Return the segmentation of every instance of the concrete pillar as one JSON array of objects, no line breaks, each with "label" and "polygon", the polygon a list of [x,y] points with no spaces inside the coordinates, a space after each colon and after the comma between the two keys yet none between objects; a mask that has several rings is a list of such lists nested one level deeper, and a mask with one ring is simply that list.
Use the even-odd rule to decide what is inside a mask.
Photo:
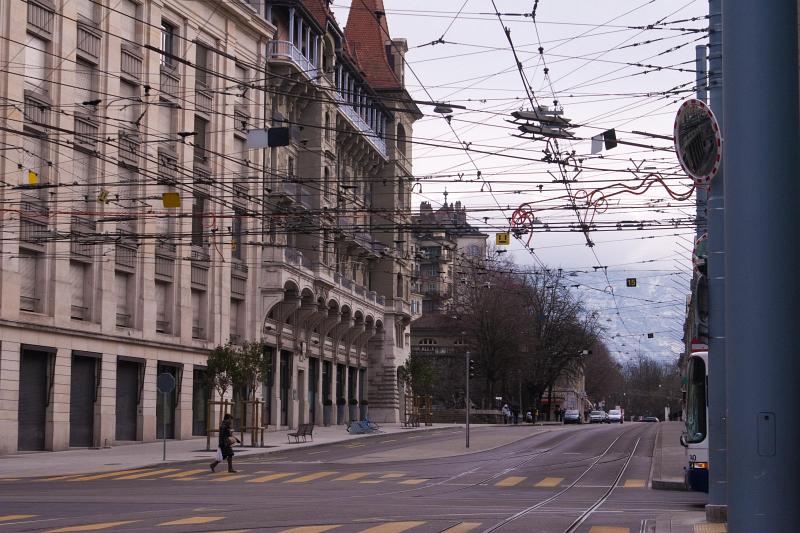
[{"label": "concrete pillar", "polygon": [[46,414],[45,449],[53,451],[65,450],[69,448],[69,444],[71,377],[71,361],[72,353],[70,349],[60,348],[52,360],[55,365],[50,399]]},{"label": "concrete pillar", "polygon": [[360,372],[358,367],[356,367],[355,375],[354,398],[359,399],[359,404],[356,410],[356,416],[358,420],[364,417],[360,416],[362,408],[360,404],[360,400],[363,399],[359,397],[360,377]]},{"label": "concrete pillar", "polygon": [[193,366],[190,364],[184,364],[182,369],[181,382],[179,386],[180,392],[177,397],[177,402],[175,414],[175,439],[187,439],[192,437],[192,429],[193,407],[192,403],[193,389]]},{"label": "concrete pillar", "polygon": [[280,341],[275,351],[273,370],[273,381],[271,405],[271,419],[276,427],[281,426],[281,399],[280,395],[281,385],[281,356]]},{"label": "concrete pillar", "polygon": [[2,333],[5,337],[0,343],[0,455],[17,452],[18,436],[19,385],[20,369],[20,343],[6,339],[14,333],[4,329]]},{"label": "concrete pillar", "polygon": [[291,361],[290,384],[288,395],[289,406],[287,416],[287,423],[290,428],[297,428],[300,420],[301,420],[299,410],[299,393],[300,395],[298,380],[298,369],[299,355],[291,351],[289,356]]},{"label": "concrete pillar", "polygon": [[144,441],[152,441],[156,439],[156,410],[157,388],[156,382],[157,376],[157,360],[153,359],[147,359],[144,375],[144,381],[139,408],[137,426],[137,440]]},{"label": "concrete pillar", "polygon": [[346,403],[344,411],[344,420],[339,420],[340,423],[344,422],[345,423],[350,422],[349,396],[349,365],[343,365],[344,371],[343,395],[345,399]]},{"label": "concrete pillar", "polygon": [[95,403],[95,429],[94,434],[95,446],[100,447],[109,446],[115,441],[116,425],[116,386],[117,358],[116,354],[104,353],[102,359],[97,363],[101,365],[100,374],[100,381],[97,399]]},{"label": "concrete pillar", "polygon": [[322,394],[323,388],[322,371],[323,361],[321,356],[318,360],[318,366],[315,386],[316,394],[315,417],[314,423],[317,425],[322,425],[324,421],[324,410]]},{"label": "concrete pillar", "polygon": [[289,10],[289,40],[293,45],[295,42],[295,8],[291,7]]}]

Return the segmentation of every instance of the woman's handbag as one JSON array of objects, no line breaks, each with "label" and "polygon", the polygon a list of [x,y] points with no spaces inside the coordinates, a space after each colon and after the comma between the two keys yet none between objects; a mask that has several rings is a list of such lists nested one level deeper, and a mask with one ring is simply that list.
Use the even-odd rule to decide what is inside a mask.
[{"label": "woman's handbag", "polygon": [[232,436],[228,438],[228,441],[231,446],[232,446],[239,440],[235,437]]},{"label": "woman's handbag", "polygon": [[223,457],[221,448],[218,447],[216,450],[215,459],[216,462],[221,462],[223,461]]}]

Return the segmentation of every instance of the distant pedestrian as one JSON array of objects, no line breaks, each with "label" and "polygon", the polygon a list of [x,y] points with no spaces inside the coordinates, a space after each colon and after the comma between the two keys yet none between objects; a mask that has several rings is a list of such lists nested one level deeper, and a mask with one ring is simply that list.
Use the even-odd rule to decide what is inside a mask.
[{"label": "distant pedestrian", "polygon": [[526,421],[529,423],[533,422],[532,413],[529,409],[526,414]]},{"label": "distant pedestrian", "polygon": [[508,424],[510,422],[511,412],[510,408],[509,408],[508,404],[504,404],[501,410],[502,415],[504,424]]},{"label": "distant pedestrian", "polygon": [[218,446],[219,446],[218,457],[209,465],[213,473],[220,460],[227,460],[228,468],[228,473],[236,473],[233,467],[233,459],[234,453],[233,448],[233,444],[241,441],[232,434],[232,423],[233,419],[232,414],[228,413],[224,415],[219,431]]}]

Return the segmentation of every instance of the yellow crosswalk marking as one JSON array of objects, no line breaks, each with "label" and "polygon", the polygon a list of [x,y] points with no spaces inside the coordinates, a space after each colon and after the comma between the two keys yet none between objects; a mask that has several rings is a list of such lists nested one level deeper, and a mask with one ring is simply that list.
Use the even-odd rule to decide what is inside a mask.
[{"label": "yellow crosswalk marking", "polygon": [[546,477],[534,485],[537,487],[557,487],[565,478],[559,477]]},{"label": "yellow crosswalk marking", "polygon": [[180,470],[176,468],[168,468],[166,469],[160,469],[152,471],[139,473],[115,478],[117,480],[124,480],[139,479],[151,476],[157,476],[161,474],[164,474]]},{"label": "yellow crosswalk marking", "polygon": [[727,533],[727,523],[699,523],[694,525],[694,533]]},{"label": "yellow crosswalk marking", "polygon": [[334,479],[334,481],[350,481],[360,479],[370,474],[366,472],[356,472],[352,473]]},{"label": "yellow crosswalk marking", "polygon": [[0,478],[0,482],[10,482],[17,481],[21,478]]},{"label": "yellow crosswalk marking", "polygon": [[361,484],[378,484],[383,482],[383,480],[363,480],[365,481],[360,481]]},{"label": "yellow crosswalk marking", "polygon": [[196,516],[165,522],[157,525],[160,526],[169,526],[192,525],[204,524],[218,521],[226,518],[222,516]]},{"label": "yellow crosswalk marking", "polygon": [[[216,477],[211,478],[210,481],[217,482],[226,482],[244,478],[249,476],[249,474],[236,474],[226,473]],[[189,479],[194,479],[193,477]]]},{"label": "yellow crosswalk marking", "polygon": [[401,473],[387,473],[381,476],[379,476],[383,479],[392,479],[404,477],[405,474]]},{"label": "yellow crosswalk marking", "polygon": [[285,483],[302,483],[319,479],[337,474],[339,472],[333,471],[320,471],[296,478],[285,481]]},{"label": "yellow crosswalk marking", "polygon": [[87,474],[70,474],[68,475],[62,475],[50,477],[42,478],[35,480],[38,482],[45,482],[54,481],[67,480],[71,478],[81,477]]},{"label": "yellow crosswalk marking", "polygon": [[132,520],[126,521],[109,522],[72,526],[49,530],[48,533],[66,533],[90,531],[97,531],[99,530],[115,528],[120,526],[138,522],[138,520]]},{"label": "yellow crosswalk marking", "polygon": [[36,517],[38,515],[26,514],[17,514],[13,515],[8,515],[0,516],[0,522],[5,522],[21,520],[32,518]]},{"label": "yellow crosswalk marking", "polygon": [[395,522],[387,523],[372,527],[364,530],[359,533],[399,533],[424,524],[424,521],[410,521],[408,522]]},{"label": "yellow crosswalk marking", "polygon": [[504,479],[496,483],[495,486],[504,487],[509,487],[514,486],[520,483],[526,479],[526,477],[512,476]]},{"label": "yellow crosswalk marking", "polygon": [[287,477],[293,476],[298,474],[295,472],[287,472],[283,473],[275,473],[263,476],[248,480],[247,483],[263,483]]},{"label": "yellow crosswalk marking", "polygon": [[627,488],[642,488],[646,486],[646,481],[642,479],[629,479],[624,482],[624,487]]},{"label": "yellow crosswalk marking", "polygon": [[179,479],[184,478],[208,471],[210,469],[191,469],[193,470],[184,471],[164,476],[161,478],[168,479]]},{"label": "yellow crosswalk marking", "polygon": [[630,529],[625,527],[598,526],[592,526],[589,531],[589,533],[630,533]]},{"label": "yellow crosswalk marking", "polygon": [[479,527],[482,524],[478,522],[463,522],[446,530],[441,533],[466,533],[475,529]]},{"label": "yellow crosswalk marking", "polygon": [[424,483],[430,480],[426,479],[407,479],[409,480],[404,480],[399,482],[400,484],[409,485],[416,485]]},{"label": "yellow crosswalk marking", "polygon": [[322,533],[342,526],[340,525],[324,525],[322,526],[309,526],[299,527],[281,531],[280,533]]},{"label": "yellow crosswalk marking", "polygon": [[126,470],[120,471],[108,472],[104,473],[85,476],[69,479],[68,481],[72,482],[81,481],[86,481],[109,478],[118,476],[127,475],[139,472],[149,471],[153,469],[147,469],[142,468],[138,469]]}]

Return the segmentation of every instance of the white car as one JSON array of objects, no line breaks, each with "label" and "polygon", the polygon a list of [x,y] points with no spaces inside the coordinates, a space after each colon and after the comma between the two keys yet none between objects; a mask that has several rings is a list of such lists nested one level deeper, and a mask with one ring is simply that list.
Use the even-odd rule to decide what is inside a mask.
[{"label": "white car", "polygon": [[617,409],[608,411],[608,423],[618,423],[623,424],[623,416],[621,410],[615,410]]},{"label": "white car", "polygon": [[607,416],[605,412],[601,410],[591,411],[589,418],[589,423],[602,423],[606,422]]}]

